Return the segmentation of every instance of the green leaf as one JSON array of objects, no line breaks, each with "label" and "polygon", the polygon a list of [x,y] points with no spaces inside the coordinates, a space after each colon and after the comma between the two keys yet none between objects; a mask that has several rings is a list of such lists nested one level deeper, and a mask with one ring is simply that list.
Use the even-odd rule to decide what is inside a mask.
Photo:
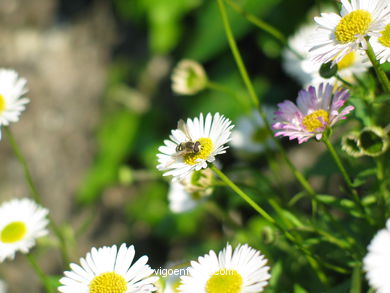
[{"label": "green leaf", "polygon": [[294,284],[294,293],[308,293],[308,291],[307,291],[298,284]]},{"label": "green leaf", "polygon": [[87,204],[92,202],[98,199],[105,188],[110,185],[118,179],[118,173],[121,166],[131,149],[137,132],[139,119],[137,115],[124,110],[119,110],[107,115],[98,133],[98,150],[95,161],[86,176],[77,194],[77,199],[80,203]]},{"label": "green leaf", "polygon": [[[216,1],[207,1],[200,15],[198,15],[197,22],[192,37],[189,42],[187,51],[184,55],[201,62],[207,61],[223,51],[228,47],[227,41],[220,14]],[[262,18],[275,6],[281,1],[279,0],[264,0],[260,1],[256,0],[246,0],[240,1],[239,5],[249,12],[256,12],[256,15]],[[240,39],[248,33],[253,26],[243,17],[226,6],[229,19],[236,40]]]}]

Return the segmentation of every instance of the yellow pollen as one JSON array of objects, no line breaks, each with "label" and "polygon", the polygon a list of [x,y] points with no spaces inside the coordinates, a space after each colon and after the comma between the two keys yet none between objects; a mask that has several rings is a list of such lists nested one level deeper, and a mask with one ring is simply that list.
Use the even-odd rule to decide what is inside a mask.
[{"label": "yellow pollen", "polygon": [[387,24],[385,28],[381,33],[382,34],[380,38],[378,40],[383,46],[390,47],[390,24]]},{"label": "yellow pollen", "polygon": [[0,238],[1,242],[6,243],[14,243],[20,241],[25,235],[27,231],[27,228],[24,222],[12,222],[7,225],[4,228],[1,232]]},{"label": "yellow pollen", "polygon": [[4,96],[0,94],[0,113],[4,111],[6,108],[6,104]]},{"label": "yellow pollen", "polygon": [[183,158],[185,163],[189,165],[193,165],[196,164],[198,159],[206,160],[210,155],[213,149],[213,144],[210,138],[201,138],[198,140],[200,144],[200,148],[199,152],[195,153],[191,153],[185,154]]},{"label": "yellow pollen", "polygon": [[313,132],[322,127],[329,122],[329,113],[326,111],[322,109],[314,111],[310,114],[305,116],[303,119],[302,123],[305,128],[310,132]]},{"label": "yellow pollen", "polygon": [[95,277],[90,283],[89,286],[89,293],[125,293],[127,290],[127,283],[125,279],[120,275],[114,272],[107,272]]},{"label": "yellow pollen", "polygon": [[237,293],[241,292],[243,280],[240,274],[236,270],[226,269],[220,269],[210,277],[206,284],[206,293]]},{"label": "yellow pollen", "polygon": [[354,51],[352,51],[346,55],[337,63],[338,67],[338,70],[342,70],[347,68],[353,65],[356,59],[356,55]]},{"label": "yellow pollen", "polygon": [[364,36],[367,32],[370,25],[372,21],[372,17],[370,13],[365,10],[360,9],[353,11],[348,14],[342,18],[336,27],[335,34],[336,40],[341,43],[344,44],[355,41],[358,36]]}]

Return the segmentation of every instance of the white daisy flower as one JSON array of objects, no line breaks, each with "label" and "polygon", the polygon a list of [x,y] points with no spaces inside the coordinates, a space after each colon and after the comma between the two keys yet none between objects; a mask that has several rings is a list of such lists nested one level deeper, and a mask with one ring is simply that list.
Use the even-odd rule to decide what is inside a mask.
[{"label": "white daisy flower", "polygon": [[390,24],[387,24],[384,30],[382,31],[381,32],[379,37],[374,37],[370,38],[370,42],[375,53],[376,57],[379,61],[381,63],[389,62],[390,60]]},{"label": "white daisy flower", "polygon": [[[283,65],[284,69],[291,77],[295,79],[304,87],[311,85],[316,85],[325,82],[335,84],[338,80],[334,77],[327,79],[321,77],[320,72],[321,64],[310,59],[309,47],[307,45],[312,37],[316,32],[316,25],[311,24],[309,25],[303,25],[288,41],[289,47],[295,50],[300,55],[301,59],[289,49],[285,49],[283,53]],[[344,56],[337,64],[338,66],[338,75],[342,78],[350,82],[354,82],[354,75],[358,76],[367,71],[367,70],[371,65],[366,56],[353,51]]]},{"label": "white daisy flower", "polygon": [[36,239],[45,235],[48,233],[47,226],[49,222],[47,218],[48,210],[39,206],[33,201],[30,199],[24,198],[26,199],[16,199],[3,203],[0,207],[0,262],[3,262],[6,258],[13,259],[17,250],[23,253],[27,253],[35,244]]},{"label": "white daisy flower", "polygon": [[[237,126],[232,132],[232,139],[231,144],[233,148],[239,152],[247,153],[251,153],[251,154],[264,152],[266,148],[272,149],[276,146],[266,127],[264,122],[258,111],[253,111],[251,116],[244,116],[238,119]],[[273,118],[273,116],[275,109],[268,107],[263,107],[268,121],[271,122]]]},{"label": "white daisy flower", "polygon": [[149,257],[143,256],[133,264],[135,253],[134,245],[127,247],[124,242],[118,250],[116,245],[109,247],[104,246],[98,249],[92,248],[91,252],[87,253],[86,258],[81,258],[80,261],[81,266],[73,263],[69,265],[72,270],[64,272],[65,276],[60,279],[61,286],[57,289],[62,293],[97,293],[104,292],[127,293],[147,293],[157,290],[153,283],[157,281],[158,277],[151,276],[153,271],[147,263]]},{"label": "white daisy flower", "polygon": [[345,56],[349,53],[356,50],[365,49],[367,46],[365,38],[368,36],[378,35],[379,32],[383,30],[390,14],[390,9],[387,1],[379,0],[347,0],[341,0],[342,5],[341,16],[335,13],[322,13],[320,17],[314,17],[319,26],[316,32],[312,37],[311,43],[312,47],[310,50],[313,54],[313,60],[322,63],[330,62],[337,63]]},{"label": "white daisy flower", "polygon": [[185,122],[181,119],[178,124],[178,129],[172,130],[169,140],[164,140],[164,146],[159,147],[160,154],[157,155],[159,163],[157,167],[159,170],[166,171],[163,175],[166,176],[172,175],[175,180],[184,178],[194,171],[198,171],[203,168],[207,168],[207,164],[214,161],[216,155],[225,153],[227,148],[226,144],[231,140],[231,129],[235,126],[231,125],[231,121],[218,113],[213,116],[209,113],[204,120],[202,113],[199,118],[189,119]]},{"label": "white daisy flower", "polygon": [[192,95],[197,93],[206,88],[208,79],[205,71],[201,64],[195,61],[191,60],[181,60],[177,65],[173,71],[172,78],[172,89],[174,93],[184,95]]},{"label": "white daisy flower", "polygon": [[5,282],[1,280],[0,281],[0,293],[6,293],[7,291],[7,287]]},{"label": "white daisy flower", "polygon": [[250,247],[246,244],[238,247],[233,251],[229,243],[226,248],[220,252],[217,257],[215,252],[211,250],[208,254],[198,258],[198,261],[192,261],[189,270],[189,276],[181,276],[182,284],[179,288],[179,292],[190,293],[219,293],[223,292],[236,293],[251,293],[262,292],[270,279],[269,268],[266,264],[267,260],[260,252]]},{"label": "white daisy flower", "polygon": [[201,170],[192,172],[182,180],[176,181],[171,182],[168,194],[169,206],[171,211],[175,213],[180,213],[188,211],[194,208],[206,198],[212,194],[213,190],[211,186],[213,178],[213,172],[209,169],[203,169]]},{"label": "white daisy flower", "polygon": [[366,276],[368,280],[371,287],[375,289],[377,293],[390,293],[390,281],[389,277],[390,265],[390,219],[388,219],[385,228],[379,231],[372,240],[368,247],[368,252],[363,261],[364,270],[366,271]]},{"label": "white daisy flower", "polygon": [[5,69],[0,69],[0,126],[8,126],[10,122],[18,122],[21,112],[25,110],[25,106],[29,101],[29,99],[24,97],[24,96],[27,91],[26,83],[27,83],[26,79],[19,77],[17,73],[13,70]]}]

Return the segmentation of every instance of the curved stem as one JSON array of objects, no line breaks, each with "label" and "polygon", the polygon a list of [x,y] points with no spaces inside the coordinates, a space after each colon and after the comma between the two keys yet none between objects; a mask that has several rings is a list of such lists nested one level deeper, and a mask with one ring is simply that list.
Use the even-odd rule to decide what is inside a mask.
[{"label": "curved stem", "polygon": [[388,78],[385,72],[381,66],[376,58],[375,54],[369,41],[367,41],[367,48],[366,53],[374,68],[378,78],[383,88],[386,93],[390,93],[390,83]]},{"label": "curved stem", "polygon": [[316,272],[318,277],[323,284],[328,284],[327,276],[323,273],[319,264],[315,257],[313,256],[312,252],[303,246],[300,239],[292,234],[286,229],[281,225],[270,215],[254,201],[243,191],[233,182],[220,170],[214,165],[210,163],[210,169],[214,171],[226,184],[229,187],[237,194],[242,198],[255,210],[266,220],[270,223],[274,225],[293,243],[305,254],[307,260],[312,267]]},{"label": "curved stem", "polygon": [[306,179],[303,175],[292,163],[281,145],[280,141],[274,137],[273,132],[261,104],[259,99],[255,91],[244,64],[233,35],[232,31],[225,9],[224,5],[223,0],[217,0],[225,31],[232,52],[240,73],[249,93],[250,97],[254,104],[258,109],[260,115],[262,119],[269,134],[275,142],[284,159],[289,167],[296,178],[311,197],[315,198],[316,194],[314,190]]},{"label": "curved stem", "polygon": [[45,288],[46,292],[51,293],[55,292],[50,284],[50,281],[46,275],[41,269],[38,264],[35,258],[32,254],[26,254],[28,260],[30,264],[39,278],[43,284]]},{"label": "curved stem", "polygon": [[370,224],[372,224],[372,219],[367,215],[366,211],[352,182],[340,158],[335,150],[326,133],[324,133],[322,137],[322,141],[324,142],[330,153],[335,162],[343,177],[347,185],[347,187],[353,199],[359,208]]},{"label": "curved stem", "polygon": [[[43,206],[42,198],[32,178],[32,176],[26,160],[17,144],[15,139],[9,127],[5,127],[5,133],[7,137],[13,151],[18,160],[22,166],[24,172],[24,176],[29,187],[32,196],[35,201],[39,204]],[[65,237],[63,235],[61,230],[58,226],[48,214],[49,223],[52,229],[59,241],[61,249],[62,257],[65,264],[69,264],[69,259]]]},{"label": "curved stem", "polygon": [[303,56],[294,49],[290,47],[286,38],[279,30],[271,25],[260,19],[257,16],[246,11],[241,7],[231,0],[225,0],[228,5],[233,8],[236,12],[240,14],[251,23],[260,29],[266,32],[272,36],[277,40],[296,56],[299,59],[304,59]]},{"label": "curved stem", "polygon": [[380,218],[381,222],[379,223],[379,227],[381,227],[385,224],[386,220],[386,203],[388,196],[389,198],[389,193],[385,180],[385,175],[383,163],[383,156],[382,156],[375,158],[375,159],[377,167],[377,179],[379,184],[378,201],[378,206],[380,209],[381,216]]}]

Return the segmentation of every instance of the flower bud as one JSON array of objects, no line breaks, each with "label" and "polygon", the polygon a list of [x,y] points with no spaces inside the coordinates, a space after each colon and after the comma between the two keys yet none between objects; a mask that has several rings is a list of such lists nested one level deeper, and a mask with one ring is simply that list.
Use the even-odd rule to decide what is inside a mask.
[{"label": "flower bud", "polygon": [[358,132],[354,132],[347,135],[343,136],[341,142],[342,150],[346,152],[349,155],[353,157],[360,157],[364,155],[364,154],[362,150],[359,145],[359,134]]},{"label": "flower bud", "polygon": [[323,64],[322,64],[319,70],[319,72],[320,76],[326,79],[328,79],[336,75],[338,70],[338,66],[337,64],[333,64],[333,62],[328,62]]},{"label": "flower bud", "polygon": [[199,92],[205,88],[207,84],[208,79],[205,71],[201,64],[191,60],[181,60],[177,65],[173,71],[172,78],[172,89],[176,94],[187,95],[193,95]]},{"label": "flower bud", "polygon": [[375,157],[383,154],[387,150],[388,146],[388,136],[384,129],[380,127],[376,126],[370,126],[372,127],[367,127],[362,130],[359,135],[359,139],[358,144],[364,154],[370,156]]}]

